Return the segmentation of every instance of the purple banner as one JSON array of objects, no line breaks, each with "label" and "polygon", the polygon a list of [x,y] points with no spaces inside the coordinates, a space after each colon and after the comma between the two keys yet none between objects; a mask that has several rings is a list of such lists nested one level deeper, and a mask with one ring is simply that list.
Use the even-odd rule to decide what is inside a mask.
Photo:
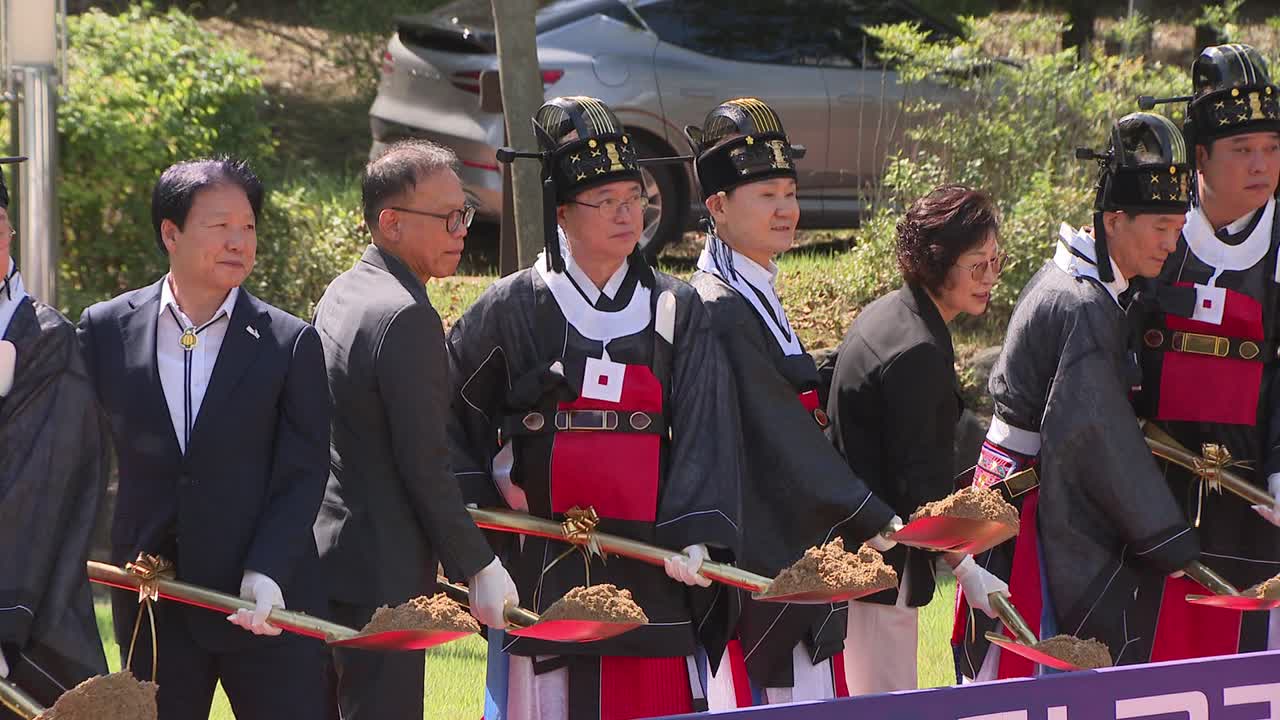
[{"label": "purple banner", "polygon": [[[1124,720],[1140,718],[1154,720],[1280,720],[1280,651],[1208,659],[1130,666],[1102,670],[1048,675],[1042,677],[815,702],[754,708],[726,713],[715,716],[753,720]],[[692,720],[706,715],[683,715]]]}]

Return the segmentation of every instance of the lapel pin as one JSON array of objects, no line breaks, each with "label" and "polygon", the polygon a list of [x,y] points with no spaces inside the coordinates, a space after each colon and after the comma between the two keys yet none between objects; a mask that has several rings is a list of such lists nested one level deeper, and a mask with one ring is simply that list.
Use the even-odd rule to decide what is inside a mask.
[{"label": "lapel pin", "polygon": [[255,340],[260,338],[259,332],[252,326],[246,326],[246,330]]}]

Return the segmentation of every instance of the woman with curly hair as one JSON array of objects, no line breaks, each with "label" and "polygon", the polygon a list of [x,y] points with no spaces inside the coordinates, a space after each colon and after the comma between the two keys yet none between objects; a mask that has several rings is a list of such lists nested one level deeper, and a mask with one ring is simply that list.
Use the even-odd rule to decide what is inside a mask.
[{"label": "woman with curly hair", "polygon": [[[999,246],[999,214],[988,193],[958,185],[944,185],[913,203],[897,227],[897,259],[906,284],[862,309],[840,346],[828,404],[829,436],[857,475],[900,516],[906,518],[923,503],[940,499],[953,491],[954,430],[963,408],[954,367],[954,354],[948,324],[961,314],[979,315],[985,312],[1005,258]],[[934,592],[934,553],[899,545],[885,553],[885,560],[899,573],[899,586],[850,603],[845,648],[846,679],[851,696],[916,688],[917,609],[930,601]],[[947,556],[968,596],[983,598],[1008,588],[965,556]]]}]

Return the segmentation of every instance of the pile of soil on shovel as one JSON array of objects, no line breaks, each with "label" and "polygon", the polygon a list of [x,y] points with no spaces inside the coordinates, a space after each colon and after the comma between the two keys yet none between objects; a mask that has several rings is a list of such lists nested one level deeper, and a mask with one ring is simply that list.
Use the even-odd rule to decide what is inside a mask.
[{"label": "pile of soil on shovel", "polygon": [[1072,635],[1057,635],[1034,644],[1034,649],[1083,669],[1094,669],[1111,667],[1113,663],[1108,649],[1106,645],[1094,639],[1083,640]]},{"label": "pile of soil on shovel", "polygon": [[1019,527],[1019,516],[1016,508],[1004,500],[998,491],[986,487],[971,485],[941,499],[924,504],[911,515],[910,520],[926,517],[947,517],[993,521],[1015,528]]},{"label": "pile of soil on shovel", "polygon": [[1243,592],[1244,595],[1269,600],[1275,600],[1280,599],[1280,574]]},{"label": "pile of soil on shovel", "polygon": [[879,590],[897,586],[898,580],[896,572],[884,562],[880,553],[865,545],[861,546],[856,554],[845,551],[843,538],[837,538],[825,545],[809,548],[801,559],[781,572],[769,586],[764,595],[773,596],[820,591],[852,591]]},{"label": "pile of soil on shovel", "polygon": [[442,593],[431,596],[419,596],[393,608],[382,606],[376,610],[368,624],[361,630],[361,634],[368,634],[391,631],[413,630],[418,631],[424,630],[478,633],[480,629],[477,621],[460,605]]},{"label": "pile of soil on shovel", "polygon": [[620,623],[647,623],[648,619],[643,610],[635,603],[629,590],[618,588],[611,584],[599,584],[595,585],[574,587],[541,614],[541,620],[579,620]]},{"label": "pile of soil on shovel", "polygon": [[155,720],[158,716],[156,697],[158,686],[151,682],[140,682],[128,670],[103,676],[96,676],[84,681],[61,696],[53,706],[38,716],[37,720]]}]

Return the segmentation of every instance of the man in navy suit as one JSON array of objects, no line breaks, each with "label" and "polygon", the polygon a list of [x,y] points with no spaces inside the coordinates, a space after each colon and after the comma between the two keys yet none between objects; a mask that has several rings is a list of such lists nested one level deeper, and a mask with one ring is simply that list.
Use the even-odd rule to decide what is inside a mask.
[{"label": "man in navy suit", "polygon": [[[254,266],[257,222],[263,195],[261,183],[242,161],[219,159],[178,163],[164,171],[152,194],[152,219],[158,245],[169,258],[169,273],[157,282],[86,309],[78,327],[81,347],[112,433],[118,459],[119,489],[111,532],[112,560],[121,565],[143,552],[172,560],[179,580],[238,595],[257,607],[227,616],[162,600],[155,608],[160,720],[207,717],[215,685],[220,680],[238,718],[317,718],[326,714],[324,646],[317,640],[281,633],[265,621],[273,605],[320,614],[326,597],[312,531],[328,474],[330,407],[320,338],[309,324],[255,298],[240,286]],[[123,655],[128,654],[140,608],[135,595],[113,593],[115,633]],[[131,665],[139,678],[151,679],[153,658],[149,624],[143,619]]]}]

